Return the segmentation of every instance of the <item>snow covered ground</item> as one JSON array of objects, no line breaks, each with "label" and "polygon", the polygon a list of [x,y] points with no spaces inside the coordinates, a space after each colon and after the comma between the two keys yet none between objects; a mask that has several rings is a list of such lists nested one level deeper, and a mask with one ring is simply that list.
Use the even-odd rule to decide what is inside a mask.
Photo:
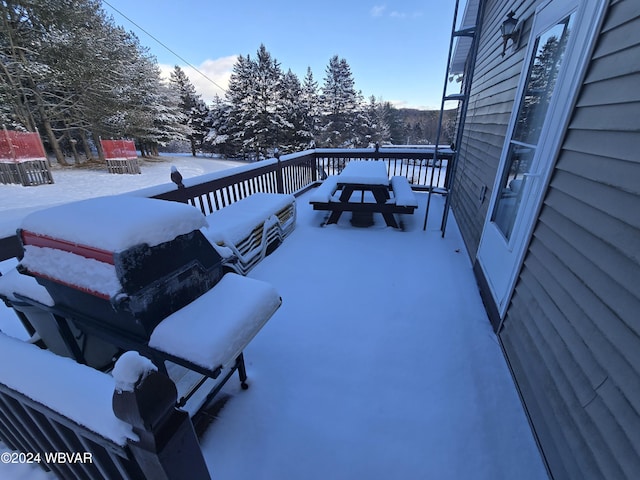
[{"label": "snow covered ground", "polygon": [[[450,219],[446,239],[441,238],[438,228],[443,198],[433,196],[428,231],[421,230],[427,196],[420,194],[418,213],[405,219],[405,232],[385,227],[381,217],[371,228],[353,228],[346,213],[337,225],[321,226],[325,213],[312,211],[306,195],[299,198],[297,227],[282,245],[248,274],[274,285],[284,300],[282,306],[245,350],[250,389],[244,392],[233,378],[222,392],[230,397],[200,441],[213,478],[240,480],[279,479],[430,479],[546,479],[545,471],[502,354],[482,306],[468,258],[454,220]],[[43,478],[41,473],[0,464],[0,478]],[[116,193],[106,181],[94,181],[87,171],[86,191],[94,195]],[[63,201],[71,198],[49,197],[40,189],[39,205]],[[165,183],[170,168],[164,164],[157,183]],[[0,313],[0,330],[11,322]],[[19,187],[6,189],[23,194]],[[184,175],[188,166],[178,164]]]},{"label": "snow covered ground", "polygon": [[15,229],[21,218],[34,209],[41,208],[80,199],[112,194],[122,193],[156,185],[170,183],[170,166],[175,165],[185,179],[246,164],[246,162],[214,159],[206,157],[176,156],[164,156],[157,159],[139,159],[142,174],[137,175],[121,174],[109,174],[105,166],[101,165],[81,168],[53,166],[52,173],[55,184],[27,187],[16,185],[0,185],[0,238],[14,234]]}]

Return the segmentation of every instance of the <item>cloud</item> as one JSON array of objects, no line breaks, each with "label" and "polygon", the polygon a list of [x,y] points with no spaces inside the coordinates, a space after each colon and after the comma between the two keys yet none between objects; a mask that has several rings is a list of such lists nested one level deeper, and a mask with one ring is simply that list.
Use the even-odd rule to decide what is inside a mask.
[{"label": "cloud", "polygon": [[406,109],[429,110],[440,110],[440,105],[428,105],[421,103],[412,102],[404,100],[392,100],[394,99],[388,101],[392,106],[398,109]]},{"label": "cloud", "polygon": [[372,8],[370,12],[371,16],[375,17],[379,17],[383,16],[386,9],[386,5],[377,5]]},{"label": "cloud", "polygon": [[418,11],[411,13],[404,12],[395,10],[387,11],[387,5],[378,5],[373,7],[370,11],[370,15],[373,17],[387,17],[391,18],[400,19],[417,18],[422,16],[424,14],[420,11]]},{"label": "cloud", "polygon": [[[214,98],[216,94],[222,98],[225,94],[224,89],[228,88],[229,79],[232,73],[233,66],[237,60],[237,56],[233,55],[216,59],[208,59],[197,66],[197,70],[192,67],[184,65],[179,65],[194,86],[197,93],[201,95],[203,99],[206,103],[210,103]],[[159,64],[161,72],[163,78],[169,78],[170,74],[174,69],[176,65]]]}]

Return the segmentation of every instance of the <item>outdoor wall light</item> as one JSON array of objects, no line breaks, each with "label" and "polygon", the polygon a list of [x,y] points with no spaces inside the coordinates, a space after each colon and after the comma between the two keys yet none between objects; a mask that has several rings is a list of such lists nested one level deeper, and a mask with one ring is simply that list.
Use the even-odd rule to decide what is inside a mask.
[{"label": "outdoor wall light", "polygon": [[514,46],[518,44],[521,31],[521,26],[518,21],[518,20],[514,18],[515,14],[512,10],[507,14],[507,19],[502,23],[501,28],[501,32],[503,43],[503,47],[502,56],[504,57],[506,52],[508,41],[511,40]]}]

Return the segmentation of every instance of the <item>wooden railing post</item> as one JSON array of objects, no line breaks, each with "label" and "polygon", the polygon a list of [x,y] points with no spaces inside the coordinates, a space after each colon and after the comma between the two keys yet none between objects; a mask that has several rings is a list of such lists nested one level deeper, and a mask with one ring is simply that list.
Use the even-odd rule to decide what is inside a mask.
[{"label": "wooden railing post", "polygon": [[318,160],[317,155],[314,148],[313,152],[311,164],[311,182],[314,183],[318,180]]},{"label": "wooden railing post", "polygon": [[118,418],[130,424],[139,438],[138,442],[129,441],[129,447],[146,478],[165,480],[196,479],[210,480],[210,475],[191,421],[187,412],[176,408],[177,392],[175,385],[169,377],[156,371],[143,372],[130,390],[116,387],[113,397],[113,411]]},{"label": "wooden railing post", "polygon": [[284,188],[284,184],[283,169],[282,164],[280,158],[280,152],[276,147],[274,155],[277,160],[277,168],[275,172],[276,176],[276,183],[277,193],[281,193],[281,194],[285,193]]}]

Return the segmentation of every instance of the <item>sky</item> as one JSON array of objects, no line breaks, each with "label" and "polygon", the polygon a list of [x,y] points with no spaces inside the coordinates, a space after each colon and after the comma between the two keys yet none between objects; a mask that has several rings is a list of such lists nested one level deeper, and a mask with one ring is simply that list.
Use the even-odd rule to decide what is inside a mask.
[{"label": "sky", "polygon": [[328,0],[316,4],[278,0],[269,1],[243,0],[232,2],[212,2],[204,0],[103,0],[103,9],[114,18],[115,23],[134,33],[156,58],[163,72],[170,72],[176,64],[183,68],[205,101],[210,101],[221,90],[189,66],[194,66],[216,84],[225,88],[238,55],[254,57],[262,43],[285,71],[291,69],[302,81],[309,66],[317,82],[322,85],[329,60],[335,55],[345,59],[351,68],[356,88],[367,98],[373,95],[400,108],[440,108],[455,0],[402,0],[388,3],[378,0],[364,1]]}]

